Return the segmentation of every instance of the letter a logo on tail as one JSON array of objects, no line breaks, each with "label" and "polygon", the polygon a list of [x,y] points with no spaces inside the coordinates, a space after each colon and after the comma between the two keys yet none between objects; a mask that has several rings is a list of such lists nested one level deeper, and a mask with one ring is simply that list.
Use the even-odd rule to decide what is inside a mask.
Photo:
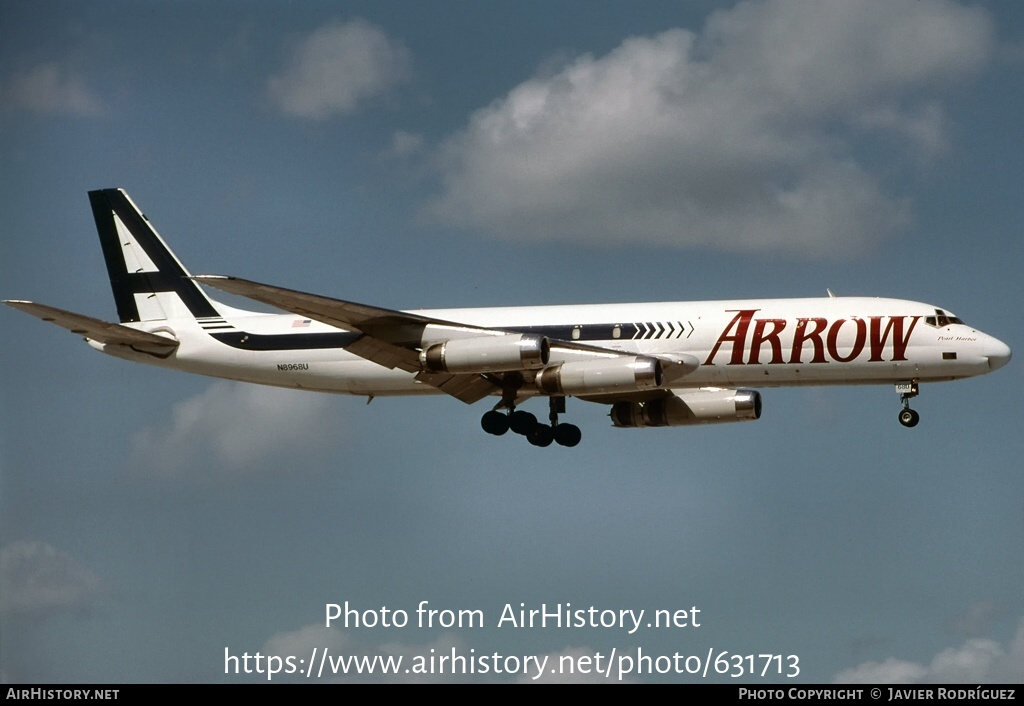
[{"label": "letter a logo on tail", "polygon": [[219,315],[213,304],[195,282],[189,279],[189,274],[145,217],[122,189],[105,189],[88,192],[119,316],[121,322],[155,321],[184,317],[211,317]]}]

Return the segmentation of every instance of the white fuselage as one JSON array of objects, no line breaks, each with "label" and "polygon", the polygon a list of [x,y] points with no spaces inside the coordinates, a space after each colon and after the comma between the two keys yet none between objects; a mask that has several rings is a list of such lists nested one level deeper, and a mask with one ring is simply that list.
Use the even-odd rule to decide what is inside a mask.
[{"label": "white fuselage", "polygon": [[[645,355],[687,355],[700,361],[697,368],[666,387],[685,388],[898,383],[949,380],[987,373],[1006,363],[1011,353],[1005,344],[926,304],[895,299],[842,297],[835,298],[717,301],[464,309],[416,311],[418,315],[473,326],[544,334],[552,338]],[[94,347],[124,358],[190,372],[262,384],[358,395],[400,395],[437,393],[438,389],[415,380],[413,373],[389,369],[349,353],[342,346],[358,336],[294,314],[262,314],[221,307],[223,316],[215,322],[185,318],[130,324],[134,328],[171,336],[181,344],[167,359],[90,341]],[[422,345],[479,334],[450,327],[428,326],[422,336]],[[549,363],[567,362],[580,354],[560,349]]]}]

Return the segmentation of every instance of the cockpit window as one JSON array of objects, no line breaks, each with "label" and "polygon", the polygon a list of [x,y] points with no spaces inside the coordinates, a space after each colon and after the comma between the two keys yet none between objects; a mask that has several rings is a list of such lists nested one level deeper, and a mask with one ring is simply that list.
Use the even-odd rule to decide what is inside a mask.
[{"label": "cockpit window", "polygon": [[935,309],[935,316],[931,316],[925,317],[925,323],[930,326],[938,328],[944,328],[952,324],[963,324],[964,322],[960,319],[940,309]]}]

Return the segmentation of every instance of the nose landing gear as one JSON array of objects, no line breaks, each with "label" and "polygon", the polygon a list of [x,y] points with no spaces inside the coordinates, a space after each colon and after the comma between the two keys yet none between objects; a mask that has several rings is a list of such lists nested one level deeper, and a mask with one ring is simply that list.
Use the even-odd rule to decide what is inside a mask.
[{"label": "nose landing gear", "polygon": [[920,415],[914,410],[907,407],[901,411],[898,418],[901,424],[906,427],[913,427],[918,424]]},{"label": "nose landing gear", "polygon": [[909,407],[909,400],[919,395],[919,390],[918,383],[914,382],[906,382],[895,384],[896,392],[900,393],[900,400],[903,406],[898,416],[900,424],[909,428],[916,426],[920,419],[919,413]]}]

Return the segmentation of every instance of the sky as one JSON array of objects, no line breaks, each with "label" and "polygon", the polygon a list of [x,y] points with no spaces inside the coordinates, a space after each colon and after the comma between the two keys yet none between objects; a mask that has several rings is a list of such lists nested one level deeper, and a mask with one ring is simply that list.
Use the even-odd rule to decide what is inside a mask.
[{"label": "sky", "polygon": [[[1024,7],[1009,3],[935,1],[563,2],[6,2],[0,10],[0,298],[30,299],[111,321],[117,317],[85,192],[123,186],[192,272],[228,274],[389,308],[424,308],[849,295],[905,298],[944,307],[1020,352],[1024,114]],[[612,429],[604,407],[569,399],[566,418],[584,430],[580,447],[535,449],[518,436],[488,437],[478,426],[487,402],[468,406],[448,397],[366,399],[249,386],[136,365],[100,355],[66,332],[3,306],[0,318],[0,677],[5,682],[262,682],[268,671],[235,674],[228,656],[273,655],[422,659],[453,654],[490,658],[488,674],[322,675],[319,681],[972,682],[1024,681],[1024,440],[1017,404],[1024,396],[1021,361],[983,378],[922,386],[916,429],[897,424],[898,396],[890,386],[763,389],[764,413],[758,422],[663,429]],[[703,674],[533,673],[526,657],[586,665],[620,656],[697,656],[780,655],[760,675]],[[643,626],[523,627],[501,619],[506,608],[645,612]],[[417,607],[433,609],[483,617],[479,624],[419,625]],[[687,611],[686,625],[646,627],[656,611]],[[361,620],[326,622],[329,606],[347,604]]]}]

